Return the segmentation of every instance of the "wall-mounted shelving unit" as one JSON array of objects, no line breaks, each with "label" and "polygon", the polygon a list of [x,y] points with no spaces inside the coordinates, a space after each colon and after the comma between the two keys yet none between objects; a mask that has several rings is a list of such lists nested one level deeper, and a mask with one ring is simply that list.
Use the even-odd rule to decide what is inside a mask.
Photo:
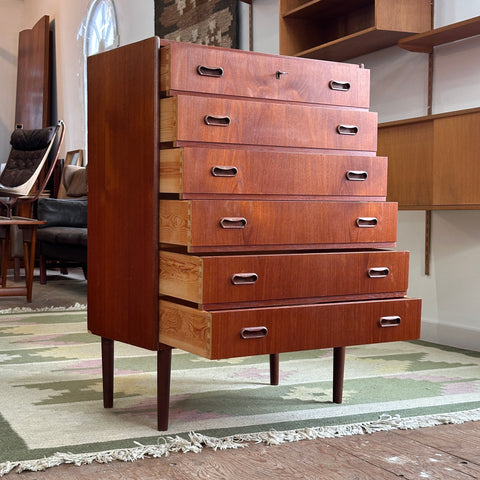
[{"label": "wall-mounted shelving unit", "polygon": [[429,30],[431,23],[431,11],[430,0],[280,0],[280,53],[286,55],[336,61],[342,61],[394,45],[402,38],[411,34]]},{"label": "wall-mounted shelving unit", "polygon": [[378,146],[377,150],[379,155],[389,156],[388,181],[388,200],[399,202],[399,208],[404,210],[475,209],[480,208],[480,191],[478,183],[480,173],[478,128],[480,124],[480,107],[465,110],[390,122],[379,125]]},{"label": "wall-mounted shelving unit", "polygon": [[[480,122],[480,108],[469,109],[381,124],[379,125],[378,146],[378,155],[389,156],[388,200],[399,202],[399,209],[480,209],[480,193],[477,182],[480,177],[478,129]],[[399,42],[399,46],[410,51],[429,53],[432,57],[434,47],[480,34],[480,16],[406,38]],[[431,68],[429,77],[429,97],[432,97],[433,69]]]},{"label": "wall-mounted shelving unit", "polygon": [[434,47],[475,36],[480,34],[480,16],[469,19],[405,38],[399,41],[399,46],[409,51],[429,53],[429,70],[428,91],[430,110],[428,116],[380,124],[378,135],[378,154],[389,156],[388,192],[387,197],[389,201],[398,201],[399,209],[408,210],[426,210],[425,235],[425,272],[428,276],[430,270],[431,210],[460,209],[480,209],[480,192],[478,188],[478,178],[480,178],[480,165],[478,161],[478,126],[480,122],[480,107],[434,115],[430,114],[433,94],[433,67]]}]

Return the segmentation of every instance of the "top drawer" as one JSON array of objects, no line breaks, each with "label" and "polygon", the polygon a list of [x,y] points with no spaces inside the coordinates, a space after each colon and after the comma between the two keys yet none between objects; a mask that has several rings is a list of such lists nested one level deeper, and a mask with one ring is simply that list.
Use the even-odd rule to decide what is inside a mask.
[{"label": "top drawer", "polygon": [[162,39],[162,47],[160,51],[160,89],[169,96],[181,92],[191,92],[207,94],[236,96],[297,102],[302,102],[365,108],[369,107],[370,76],[369,71],[357,65],[257,53],[176,42],[166,43]]}]

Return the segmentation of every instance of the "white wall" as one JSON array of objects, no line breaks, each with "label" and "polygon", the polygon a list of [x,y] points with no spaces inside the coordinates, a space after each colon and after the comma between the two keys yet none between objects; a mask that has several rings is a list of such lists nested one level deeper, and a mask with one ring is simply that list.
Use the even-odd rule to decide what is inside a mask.
[{"label": "white wall", "polygon": [[[424,272],[424,249],[425,213],[420,211],[399,211],[397,248],[411,251],[409,295],[423,298],[422,339],[480,351],[480,211],[476,211],[434,211],[432,215],[431,274],[427,277]],[[396,47],[392,47],[350,60],[353,63],[364,63],[371,71],[371,111],[377,111],[381,122],[426,115],[428,94],[428,55],[408,52]],[[433,113],[437,113],[480,106],[480,36],[435,48]],[[278,15],[278,0],[254,0],[254,50],[269,53],[278,53],[278,22],[272,22],[273,15]],[[480,0],[435,0],[435,28],[480,15]],[[452,160],[452,170],[456,164]]]},{"label": "white wall", "polygon": [[[0,79],[2,87],[0,94],[2,105],[0,116],[0,153],[5,159],[9,151],[9,138],[14,126],[18,32],[24,29],[32,28],[43,15],[49,15],[51,21],[54,25],[54,40],[55,70],[52,74],[56,84],[57,106],[52,113],[53,121],[60,118],[65,121],[66,129],[64,152],[85,147],[84,79],[83,75],[84,61],[83,55],[84,25],[92,0],[0,0]],[[154,0],[114,0],[117,12],[121,45],[154,36]]]},{"label": "white wall", "polygon": [[22,30],[24,6],[22,0],[0,0],[0,86],[0,158],[0,163],[5,162],[10,148],[9,142],[11,134],[14,128],[15,116],[15,107],[16,85],[18,49],[18,34]]}]

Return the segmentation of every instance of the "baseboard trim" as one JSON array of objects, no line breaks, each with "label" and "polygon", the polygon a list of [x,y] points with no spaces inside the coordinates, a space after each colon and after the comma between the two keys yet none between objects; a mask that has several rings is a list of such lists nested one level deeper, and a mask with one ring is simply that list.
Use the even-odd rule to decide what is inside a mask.
[{"label": "baseboard trim", "polygon": [[480,351],[480,330],[456,325],[443,324],[437,321],[422,319],[421,335],[421,339],[429,342],[460,348],[477,351]]}]

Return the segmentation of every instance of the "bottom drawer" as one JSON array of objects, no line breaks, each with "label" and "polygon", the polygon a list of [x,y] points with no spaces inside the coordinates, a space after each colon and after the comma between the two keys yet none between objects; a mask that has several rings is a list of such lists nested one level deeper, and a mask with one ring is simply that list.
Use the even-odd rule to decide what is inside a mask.
[{"label": "bottom drawer", "polygon": [[346,346],[364,344],[416,339],[420,337],[421,299],[402,298],[397,299],[317,304],[214,311],[205,311],[166,301],[160,300],[160,318],[159,339],[161,343],[187,351],[210,359],[214,359]]}]

